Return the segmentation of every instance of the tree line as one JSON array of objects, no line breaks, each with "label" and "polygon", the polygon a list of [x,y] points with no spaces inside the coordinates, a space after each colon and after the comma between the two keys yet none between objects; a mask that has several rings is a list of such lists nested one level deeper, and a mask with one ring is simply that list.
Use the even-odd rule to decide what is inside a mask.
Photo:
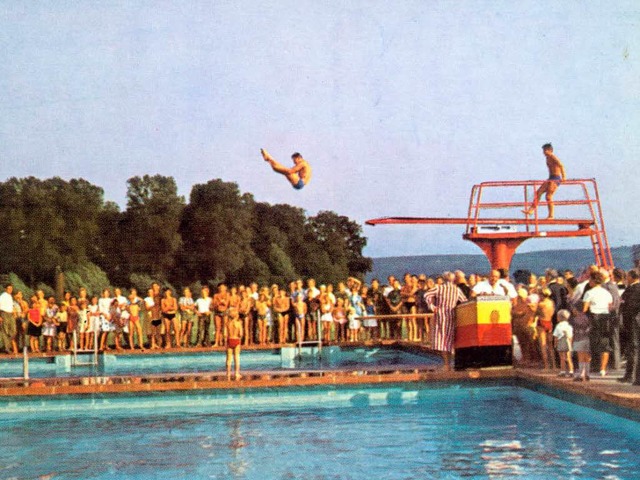
[{"label": "tree line", "polygon": [[174,177],[160,175],[131,177],[127,182],[127,202],[124,211],[114,202],[105,201],[103,189],[83,179],[64,180],[57,177],[42,180],[34,177],[12,178],[0,184],[0,271],[12,282],[33,289],[52,284],[57,271],[63,273],[67,289],[74,290],[82,285],[94,293],[109,285],[147,287],[153,279],[164,284],[191,285],[195,283],[284,284],[292,279],[312,276],[321,282],[338,282],[350,276],[361,277],[372,268],[372,260],[362,255],[367,241],[357,223],[330,210],[308,217],[303,209],[285,204],[273,205],[255,200],[251,194],[240,192],[238,184],[217,179],[193,186],[188,201],[178,194]]}]

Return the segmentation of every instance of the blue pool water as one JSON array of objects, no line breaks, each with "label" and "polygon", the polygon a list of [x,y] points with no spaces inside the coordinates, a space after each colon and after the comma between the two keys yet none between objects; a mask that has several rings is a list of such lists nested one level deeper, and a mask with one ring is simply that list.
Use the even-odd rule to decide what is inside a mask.
[{"label": "blue pool water", "polygon": [[0,478],[101,479],[149,478],[328,479],[540,478],[638,478],[640,474],[640,424],[617,416],[569,403],[517,386],[503,385],[481,386],[441,385],[433,387],[408,384],[387,387],[280,389],[135,396],[94,396],[77,399],[16,399],[0,402]]},{"label": "blue pool water", "polygon": [[[44,358],[32,357],[29,364],[30,378],[106,375],[138,375],[166,373],[190,373],[220,371],[225,369],[226,352],[217,351],[206,352],[145,354],[128,355],[124,354],[111,354],[99,355],[99,366],[85,366],[71,367],[71,355],[58,356],[54,358]],[[246,351],[242,352],[241,365],[243,370],[261,370],[334,369],[338,368],[395,367],[402,365],[437,366],[442,364],[441,359],[435,355],[423,354],[416,354],[393,348],[356,348],[331,346],[323,348],[319,357],[309,348],[304,350],[304,354],[300,358],[296,348]],[[23,366],[21,357],[0,362],[0,377],[22,377]],[[88,355],[84,360],[90,360]]]}]

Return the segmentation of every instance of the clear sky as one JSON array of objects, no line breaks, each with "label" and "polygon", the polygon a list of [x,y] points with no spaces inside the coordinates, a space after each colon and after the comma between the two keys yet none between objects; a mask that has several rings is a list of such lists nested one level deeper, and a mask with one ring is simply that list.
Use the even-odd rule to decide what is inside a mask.
[{"label": "clear sky", "polygon": [[[104,188],[106,198],[124,206],[127,178],[147,174],[172,175],[187,198],[192,185],[216,178],[236,182],[259,201],[297,205],[311,214],[330,209],[359,221],[382,216],[464,216],[472,184],[488,180],[544,178],[547,174],[540,145],[551,141],[570,178],[597,178],[612,246],[640,243],[637,196],[640,161],[640,3],[636,1],[317,1],[93,1],[19,2],[1,0],[0,9],[0,177],[82,177]],[[380,226],[363,228],[370,241],[365,253],[372,256],[481,252],[461,239],[462,227],[418,227]],[[295,191],[260,159],[261,146],[287,164],[293,151],[300,151],[314,166],[314,178],[303,191]],[[586,240],[530,242],[524,249],[572,248],[588,246]]]}]

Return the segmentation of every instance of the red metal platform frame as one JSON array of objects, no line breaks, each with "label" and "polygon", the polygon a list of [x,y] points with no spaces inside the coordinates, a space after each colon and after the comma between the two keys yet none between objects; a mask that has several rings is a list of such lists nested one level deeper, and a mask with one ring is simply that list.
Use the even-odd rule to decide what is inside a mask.
[{"label": "red metal platform frame", "polygon": [[[603,216],[596,179],[572,179],[562,182],[559,190],[567,190],[572,186],[581,193],[581,199],[553,201],[555,206],[586,207],[586,218],[540,218],[538,214],[541,207],[547,207],[547,201],[540,201],[532,216],[522,213],[520,217],[505,218],[487,217],[487,212],[503,209],[516,209],[526,210],[533,207],[533,201],[537,190],[546,180],[508,181],[483,182],[472,187],[467,218],[446,218],[385,217],[366,221],[367,225],[399,224],[466,225],[466,230],[462,238],[471,241],[480,247],[487,257],[493,269],[509,269],[513,255],[520,244],[529,238],[547,238],[590,237],[596,264],[606,268],[613,268],[613,261],[605,229]],[[488,190],[504,190],[500,193],[513,193],[513,189],[522,190],[522,201],[483,202],[483,195]],[[523,226],[523,231],[500,231],[500,226]],[[555,231],[549,227],[560,228]],[[573,225],[577,229],[568,229]],[[496,230],[490,232],[492,226]]]}]

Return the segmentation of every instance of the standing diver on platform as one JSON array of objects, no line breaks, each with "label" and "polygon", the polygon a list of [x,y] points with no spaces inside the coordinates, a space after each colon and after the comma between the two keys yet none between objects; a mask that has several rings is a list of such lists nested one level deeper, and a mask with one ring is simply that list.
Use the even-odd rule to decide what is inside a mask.
[{"label": "standing diver on platform", "polygon": [[279,163],[265,150],[261,148],[261,153],[265,161],[269,162],[273,170],[278,173],[284,175],[291,184],[295,190],[300,190],[311,180],[311,168],[307,161],[303,158],[301,154],[296,152],[291,157],[294,163],[294,167],[288,168]]},{"label": "standing diver on platform", "polygon": [[532,214],[537,208],[542,195],[546,193],[546,199],[548,203],[548,219],[554,219],[554,210],[553,197],[561,182],[566,180],[566,176],[564,167],[562,163],[553,152],[553,146],[549,143],[542,146],[543,153],[546,158],[546,162],[549,172],[549,179],[544,182],[536,192],[536,196],[532,205],[529,209],[522,210],[527,215]]}]

